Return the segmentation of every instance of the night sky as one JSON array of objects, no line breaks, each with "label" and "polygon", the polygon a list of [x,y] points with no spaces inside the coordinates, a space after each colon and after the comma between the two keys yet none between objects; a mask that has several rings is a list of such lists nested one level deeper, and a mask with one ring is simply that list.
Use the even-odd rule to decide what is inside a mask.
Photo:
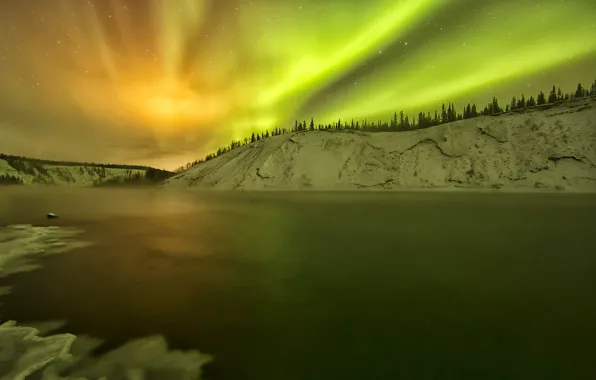
[{"label": "night sky", "polygon": [[394,111],[405,110],[410,116],[420,111],[432,111],[443,102],[455,102],[458,110],[470,101],[482,106],[497,95],[505,105],[513,95],[533,95],[555,84],[570,92],[580,82],[588,85],[596,79],[596,0],[217,0],[1,0],[0,13],[0,152],[53,159],[145,164],[172,169],[249,133],[276,127],[292,127],[294,118],[324,122],[368,118],[389,120]]}]

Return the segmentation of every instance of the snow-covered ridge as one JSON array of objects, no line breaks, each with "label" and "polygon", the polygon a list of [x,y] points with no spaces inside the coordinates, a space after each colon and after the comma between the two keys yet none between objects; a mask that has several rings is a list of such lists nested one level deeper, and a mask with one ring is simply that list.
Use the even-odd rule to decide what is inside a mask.
[{"label": "snow-covered ridge", "polygon": [[211,189],[270,190],[326,190],[464,188],[475,189],[537,189],[579,191],[596,191],[596,99],[585,98],[558,104],[552,107],[463,120],[425,129],[404,132],[310,131],[285,134],[268,138],[233,150],[206,162],[197,165],[165,181],[165,186]]},{"label": "snow-covered ridge", "polygon": [[34,160],[23,158],[17,158],[10,156],[0,156],[0,183],[20,182],[24,184],[36,184],[78,186],[91,186],[128,180],[141,178],[145,178],[147,172],[156,173],[167,176],[168,172],[163,171],[151,168],[132,166],[128,167],[124,166],[120,167],[112,165],[88,165],[83,163],[77,164],[70,163],[63,165]]}]

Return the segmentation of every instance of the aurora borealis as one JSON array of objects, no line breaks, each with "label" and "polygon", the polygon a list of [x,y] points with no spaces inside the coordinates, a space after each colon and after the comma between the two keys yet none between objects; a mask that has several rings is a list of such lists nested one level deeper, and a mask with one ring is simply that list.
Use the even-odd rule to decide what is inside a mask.
[{"label": "aurora borealis", "polygon": [[0,16],[0,152],[56,159],[133,163],[173,168],[255,131],[292,125],[292,120],[314,118],[318,122],[352,118],[390,118],[394,111],[431,111],[444,102],[485,104],[495,95],[505,103],[514,95],[546,91],[554,84],[571,91],[579,81],[587,85],[596,79],[596,2],[589,0],[500,1],[494,0],[323,0],[217,0],[21,0],[1,2]]}]

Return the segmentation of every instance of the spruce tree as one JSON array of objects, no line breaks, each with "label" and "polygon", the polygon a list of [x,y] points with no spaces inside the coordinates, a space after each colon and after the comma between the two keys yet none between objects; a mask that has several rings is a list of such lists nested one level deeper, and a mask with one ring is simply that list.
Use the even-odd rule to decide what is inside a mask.
[{"label": "spruce tree", "polygon": [[313,131],[315,129],[314,118],[311,118],[310,125],[310,130]]},{"label": "spruce tree", "polygon": [[546,99],[545,95],[541,90],[538,95],[536,103],[538,104],[536,105],[542,105],[546,103]]},{"label": "spruce tree", "polygon": [[518,102],[517,108],[520,109],[522,109],[526,107],[526,100],[524,95],[523,93],[519,101]]},{"label": "spruce tree", "polygon": [[401,111],[400,112],[400,116],[399,127],[400,129],[404,129],[406,128],[404,114],[403,110]]},{"label": "spruce tree", "polygon": [[515,96],[513,96],[513,97],[510,104],[510,110],[514,111],[517,107],[517,101]]},{"label": "spruce tree", "polygon": [[498,103],[498,101],[496,97],[493,97],[492,104],[492,112],[496,114],[497,113],[501,113],[502,111]]},{"label": "spruce tree", "polygon": [[441,123],[443,124],[447,123],[448,120],[447,113],[444,102],[442,105],[441,114]]},{"label": "spruce tree", "polygon": [[557,101],[557,96],[556,89],[555,85],[553,85],[547,101],[549,103],[553,103]]},{"label": "spruce tree", "polygon": [[578,83],[577,89],[575,93],[575,98],[583,97],[582,96],[583,92],[583,88],[581,84],[582,83]]}]

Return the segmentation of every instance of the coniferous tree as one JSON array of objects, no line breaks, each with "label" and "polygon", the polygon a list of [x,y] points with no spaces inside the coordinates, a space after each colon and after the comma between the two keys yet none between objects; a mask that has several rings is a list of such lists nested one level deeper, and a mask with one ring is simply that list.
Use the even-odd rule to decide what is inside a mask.
[{"label": "coniferous tree", "polygon": [[471,114],[473,118],[476,117],[478,117],[478,113],[477,108],[475,104],[476,103],[472,104],[472,111],[471,109],[472,113]]},{"label": "coniferous tree", "polygon": [[312,132],[315,128],[313,127],[315,126],[314,122],[314,118],[311,118],[310,125],[310,129]]},{"label": "coniferous tree", "polygon": [[515,96],[513,96],[513,97],[510,104],[510,110],[512,110],[512,111],[516,109],[517,109],[517,101]]},{"label": "coniferous tree", "polygon": [[578,98],[583,96],[583,93],[584,91],[582,86],[581,83],[578,83],[577,89],[575,93],[575,98]]},{"label": "coniferous tree", "polygon": [[410,124],[408,116],[406,114],[404,121],[404,126],[403,128],[407,130],[410,129]]},{"label": "coniferous tree", "polygon": [[400,129],[404,129],[406,128],[404,114],[403,110],[401,111],[400,112],[400,116],[399,127]]},{"label": "coniferous tree", "polygon": [[542,105],[546,103],[546,99],[545,94],[541,91],[540,91],[537,98],[536,104],[538,105]]},{"label": "coniferous tree", "polygon": [[445,107],[445,106],[444,102],[442,105],[441,114],[441,122],[442,124],[447,123],[448,119],[447,115],[447,111]]},{"label": "coniferous tree", "polygon": [[518,102],[517,108],[520,109],[526,108],[526,100],[524,94],[522,94],[522,95]]},{"label": "coniferous tree", "polygon": [[450,114],[449,116],[449,120],[452,122],[457,120],[458,119],[457,112],[455,106],[456,105],[452,103],[450,104],[451,108]]},{"label": "coniferous tree", "polygon": [[498,101],[496,97],[493,97],[492,104],[492,113],[496,113],[494,114],[501,113],[502,111],[502,110],[498,103]]},{"label": "coniferous tree", "polygon": [[268,138],[269,136],[269,131],[267,130],[265,134],[265,137]]},{"label": "coniferous tree", "polygon": [[508,113],[509,111],[509,105],[506,105],[506,110],[504,111]]},{"label": "coniferous tree", "polygon": [[549,103],[553,103],[557,101],[557,94],[555,85],[553,85],[553,86],[550,93],[549,94],[547,102]]},{"label": "coniferous tree", "polygon": [[527,100],[526,105],[526,107],[533,107],[537,105],[537,103],[535,99],[534,100],[533,96],[529,96],[531,97]]},{"label": "coniferous tree", "polygon": [[251,138],[251,143],[254,143],[256,140],[255,134],[253,131]]}]

